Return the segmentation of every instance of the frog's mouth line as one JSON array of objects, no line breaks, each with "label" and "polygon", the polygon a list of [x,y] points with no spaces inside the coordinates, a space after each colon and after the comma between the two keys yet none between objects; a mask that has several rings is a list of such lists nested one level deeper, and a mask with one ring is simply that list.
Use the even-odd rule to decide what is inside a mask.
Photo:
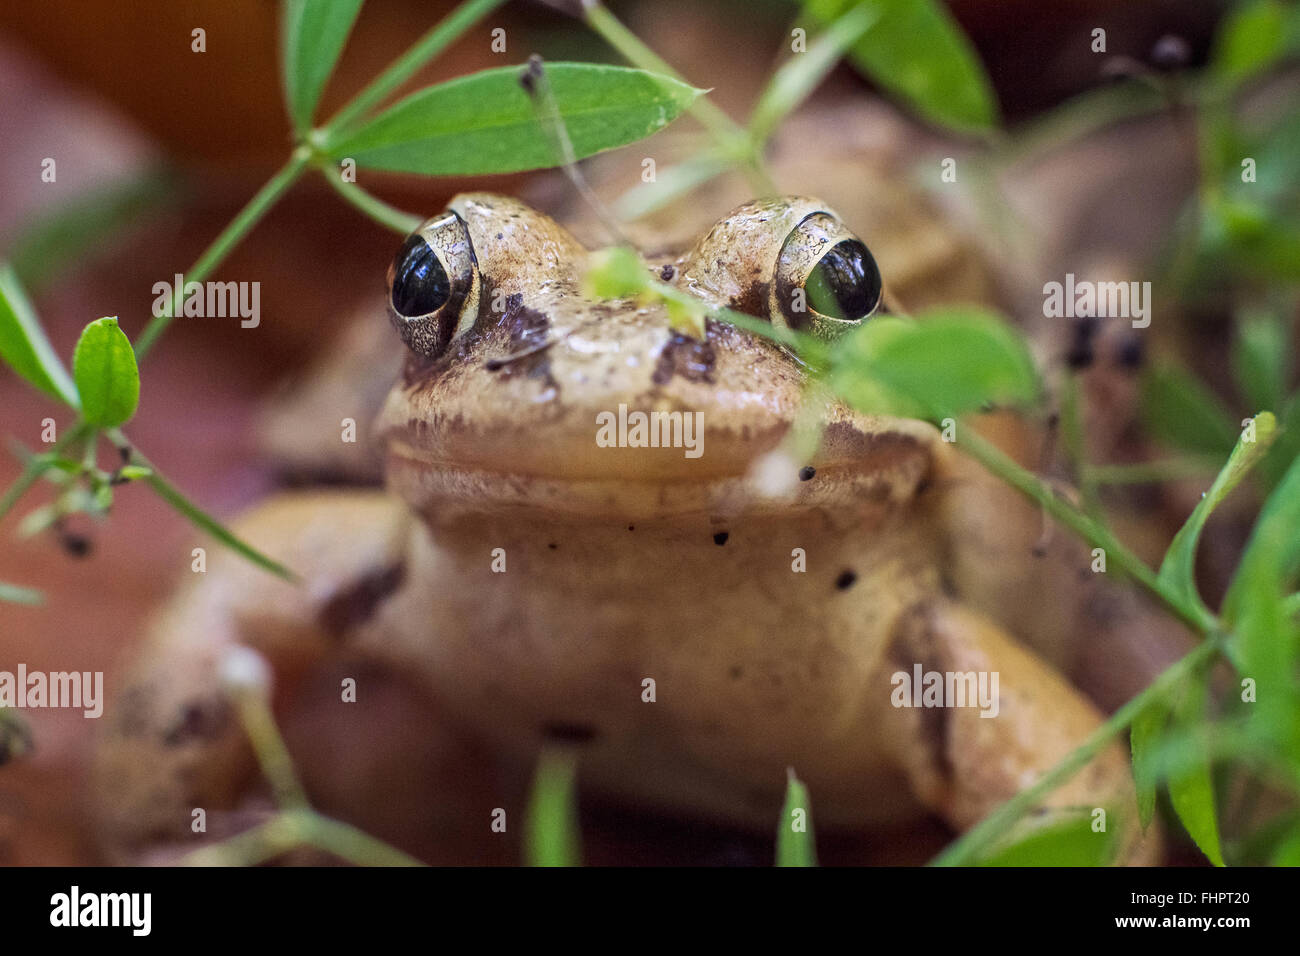
[{"label": "frog's mouth line", "polygon": [[[450,454],[396,439],[390,440],[387,455],[388,483],[419,510],[459,512],[515,508],[575,515],[666,516],[677,514],[779,513],[807,510],[851,511],[910,500],[931,481],[936,461],[930,444],[910,435],[893,432],[872,437],[859,455],[824,457],[802,471],[790,494],[771,498],[761,493],[751,474],[754,452],[743,458],[683,459],[680,449],[597,449],[604,453],[623,452],[630,457],[603,460],[589,452],[580,459],[572,455],[523,456],[512,460]],[[649,450],[661,453],[657,459],[641,455]]]}]

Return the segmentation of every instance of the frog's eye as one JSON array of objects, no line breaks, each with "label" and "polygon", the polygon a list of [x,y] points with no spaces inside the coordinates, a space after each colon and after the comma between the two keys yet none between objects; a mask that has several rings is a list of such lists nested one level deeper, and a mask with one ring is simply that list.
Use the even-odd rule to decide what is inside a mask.
[{"label": "frog's eye", "polygon": [[826,213],[815,213],[802,221],[787,238],[779,256],[772,291],[772,320],[824,337],[832,337],[855,326],[878,310],[881,304],[883,285],[879,270],[867,246],[834,217]]},{"label": "frog's eye", "polygon": [[453,212],[426,221],[406,239],[390,267],[388,274],[390,317],[406,345],[414,352],[430,358],[440,355],[456,335],[473,325],[478,311],[479,275],[471,242],[464,222]]}]

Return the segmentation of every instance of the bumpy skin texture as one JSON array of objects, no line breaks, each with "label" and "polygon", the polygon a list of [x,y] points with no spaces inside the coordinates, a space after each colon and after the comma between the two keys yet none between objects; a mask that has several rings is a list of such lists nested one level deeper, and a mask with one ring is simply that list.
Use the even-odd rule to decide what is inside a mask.
[{"label": "bumpy skin texture", "polygon": [[[977,480],[925,423],[865,416],[833,403],[813,473],[778,500],[756,495],[748,470],[788,433],[807,384],[798,362],[763,339],[711,321],[703,342],[674,333],[661,306],[592,300],[580,291],[588,253],[556,223],[512,199],[469,193],[450,206],[466,223],[481,273],[480,318],[438,358],[412,357],[379,417],[391,489],[419,520],[377,497],[287,497],[265,504],[239,530],[298,569],[308,587],[296,592],[224,560],[165,610],[121,701],[135,700],[135,718],[114,707],[103,757],[111,840],[126,848],[185,833],[191,806],[233,799],[232,766],[248,764],[228,713],[176,744],[174,730],[196,700],[213,700],[212,661],[233,640],[266,652],[288,684],[302,661],[348,648],[392,662],[426,686],[455,728],[483,736],[492,751],[527,763],[548,736],[579,746],[584,784],[634,804],[768,828],[776,817],[788,766],[811,787],[820,826],[862,828],[932,811],[962,830],[1052,765],[1098,724],[1101,715],[1050,666],[950,595],[961,546],[949,535],[950,504]],[[687,252],[649,263],[655,273],[710,302],[766,315],[777,253],[793,224],[825,205],[803,198],[741,207]],[[972,709],[897,709],[890,705],[893,672],[928,669],[1000,673],[1001,713],[990,720]],[[603,448],[594,442],[598,413],[629,410],[702,412],[703,456],[691,460],[678,448]],[[1131,823],[1133,795],[1123,750],[1115,745],[1052,797],[1053,807],[1106,807]],[[1128,833],[1124,858],[1142,861],[1152,852]],[[504,574],[493,570],[494,548],[506,561]],[[449,773],[436,786],[457,787]]]}]

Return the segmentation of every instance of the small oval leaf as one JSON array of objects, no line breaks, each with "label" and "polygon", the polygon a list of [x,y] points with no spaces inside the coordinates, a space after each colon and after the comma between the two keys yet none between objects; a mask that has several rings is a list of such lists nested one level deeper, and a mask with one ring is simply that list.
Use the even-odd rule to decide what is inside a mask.
[{"label": "small oval leaf", "polygon": [[135,355],[130,342],[120,328],[116,316],[101,318],[87,325],[78,342],[73,357],[73,377],[82,399],[82,410],[85,421],[98,427],[116,427],[126,423],[134,414],[139,400],[139,375]]},{"label": "small oval leaf", "polygon": [[[430,175],[474,175],[523,171],[560,165],[554,145],[539,127],[534,106],[519,81],[519,67],[504,67],[476,73],[422,90],[404,99],[340,141],[329,143],[328,152],[337,159],[352,158],[362,167]],[[667,76],[640,70],[605,65],[557,62],[545,66],[549,85],[578,159],[642,139],[669,124],[702,92]]]}]

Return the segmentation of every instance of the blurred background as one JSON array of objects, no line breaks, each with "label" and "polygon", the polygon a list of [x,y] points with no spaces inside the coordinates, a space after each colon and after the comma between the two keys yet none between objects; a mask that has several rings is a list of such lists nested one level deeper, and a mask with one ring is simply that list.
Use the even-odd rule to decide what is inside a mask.
[{"label": "blurred background", "polygon": [[[57,211],[92,197],[94,209],[129,209],[128,226],[87,243],[57,246],[29,262],[23,277],[58,353],[67,356],[86,321],[113,314],[133,339],[150,316],[153,283],[185,269],[278,166],[291,146],[277,67],[278,8],[271,0],[94,3],[48,0],[0,6],[0,233],[8,256]],[[988,274],[987,293],[1023,321],[1045,363],[1065,368],[1081,334],[1059,324],[1047,333],[1033,325],[1043,281],[1090,268],[1146,279],[1149,261],[1167,256],[1187,200],[1198,188],[1198,148],[1181,119],[1178,76],[1199,72],[1211,56],[1226,2],[960,0],[949,5],[990,75],[1009,137],[989,145],[939,129],[886,97],[846,63],[836,69],[794,120],[802,135],[776,147],[815,155],[852,187],[855,164],[866,164],[912,188],[915,169],[945,155],[987,157],[986,180],[926,201],[977,249]],[[178,321],[142,372],[142,404],[130,434],[191,498],[227,518],[282,478],[265,452],[257,419],[362,308],[381,320],[384,274],[399,241],[310,176],[303,179],[236,250],[215,277],[261,281],[261,325],[245,331],[232,321]],[[111,522],[91,528],[91,553],[73,560],[51,535],[18,541],[15,514],[0,524],[0,580],[38,582],[51,599],[39,609],[0,603],[0,668],[22,660],[35,670],[104,670],[111,686],[126,647],[188,561],[193,533],[183,519],[144,490],[119,494]],[[356,722],[302,714],[287,719],[286,732],[321,807],[432,858],[438,850],[410,842],[426,809],[418,791],[418,735],[401,731],[429,718],[420,696],[397,683]],[[609,6],[640,38],[741,121],[788,45],[798,9],[783,0],[630,0]],[[35,749],[0,772],[0,863],[71,864],[100,862],[87,814],[88,722],[71,712],[28,711]],[[560,3],[514,1],[474,28],[410,84],[410,88],[528,57],[618,62],[617,56]],[[454,4],[437,0],[369,0],[326,91],[319,115],[328,116]],[[664,825],[649,833],[616,816],[595,818],[590,861],[656,862],[688,847],[703,862],[765,862],[766,844],[738,835]],[[1088,339],[1098,353],[1089,430],[1098,459],[1144,455],[1134,430],[1135,387],[1120,372],[1142,362],[1147,343]],[[1234,421],[1225,355],[1232,304],[1211,291],[1153,338],[1217,391]],[[571,204],[563,181],[553,174],[499,176],[467,181],[375,174],[363,185],[402,209],[429,215],[467,185],[521,193],[552,209]],[[1120,509],[1139,551],[1156,561],[1194,492],[1176,485],[1135,490]],[[7,372],[0,374],[0,421],[4,433],[34,447],[52,405]],[[1108,104],[1071,112],[1070,104],[1148,75],[1159,106],[1105,122]],[[905,847],[830,847],[827,859],[926,858],[947,839],[938,832],[898,836]],[[1226,515],[1217,525],[1228,544],[1202,569],[1208,593],[1221,588],[1245,530]],[[1258,113],[1293,94],[1295,78],[1282,71],[1249,93]],[[349,781],[329,773],[340,752],[363,763]],[[490,52],[490,30],[508,28],[507,53]],[[44,157],[57,157],[57,182],[39,180]],[[206,53],[191,52],[191,30],[206,30]],[[0,483],[12,481],[20,467],[0,457]],[[1106,53],[1092,51],[1092,30],[1106,30]],[[792,187],[815,194],[828,188],[811,180]],[[1014,205],[1017,223],[987,209]]]}]

